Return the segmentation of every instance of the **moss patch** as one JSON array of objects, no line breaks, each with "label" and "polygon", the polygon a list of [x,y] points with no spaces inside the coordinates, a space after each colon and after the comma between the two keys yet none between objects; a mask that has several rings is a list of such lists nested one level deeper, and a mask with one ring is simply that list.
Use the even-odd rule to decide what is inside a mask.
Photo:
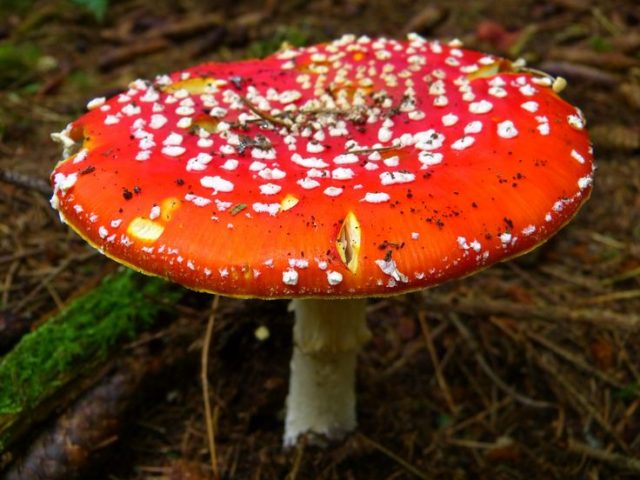
[{"label": "moss patch", "polygon": [[179,290],[170,288],[163,280],[149,279],[133,272],[127,271],[107,277],[100,286],[84,296],[72,302],[67,308],[34,331],[24,336],[18,345],[0,361],[0,452],[6,447],[5,443],[14,429],[17,417],[29,416],[45,400],[54,395],[85,371],[84,366],[96,365],[105,360],[119,344],[132,339],[152,325],[154,320],[165,306],[178,300],[181,294]]}]

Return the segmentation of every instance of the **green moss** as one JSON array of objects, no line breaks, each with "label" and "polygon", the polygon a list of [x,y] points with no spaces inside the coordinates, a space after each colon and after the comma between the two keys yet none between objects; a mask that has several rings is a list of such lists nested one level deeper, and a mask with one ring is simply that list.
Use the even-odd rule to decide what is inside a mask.
[{"label": "green moss", "polygon": [[310,36],[308,32],[299,29],[295,26],[287,26],[289,27],[279,26],[271,39],[256,41],[250,44],[247,49],[248,54],[248,58],[263,58],[277,51],[281,46],[285,42],[297,47],[303,46],[308,43]]},{"label": "green moss", "polygon": [[82,365],[95,365],[105,360],[121,342],[134,339],[139,333],[149,328],[164,306],[178,300],[181,294],[178,290],[172,289],[162,280],[144,277],[131,271],[126,271],[109,277],[97,288],[73,302],[63,311],[23,338],[17,346],[0,361],[0,452],[4,446],[5,438],[16,417],[34,409],[44,400],[57,392],[83,371]]}]

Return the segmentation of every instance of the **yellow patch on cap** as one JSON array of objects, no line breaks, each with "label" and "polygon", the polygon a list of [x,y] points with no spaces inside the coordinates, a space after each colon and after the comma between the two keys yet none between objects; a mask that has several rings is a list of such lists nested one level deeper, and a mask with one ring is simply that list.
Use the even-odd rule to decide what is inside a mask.
[{"label": "yellow patch on cap", "polygon": [[161,236],[165,227],[161,224],[152,220],[142,217],[137,217],[131,221],[127,229],[127,233],[131,236],[143,242],[153,242]]},{"label": "yellow patch on cap", "polygon": [[336,241],[336,248],[342,261],[352,273],[356,273],[358,266],[358,258],[361,246],[361,229],[359,221],[353,212],[349,212],[344,220]]},{"label": "yellow patch on cap", "polygon": [[166,222],[170,221],[174,212],[181,206],[181,202],[178,198],[170,197],[163,200],[160,205],[161,210],[161,214],[160,218]]},{"label": "yellow patch on cap", "polygon": [[292,208],[299,203],[299,199],[291,194],[287,194],[282,200],[280,203],[281,205],[281,211],[286,211]]},{"label": "yellow patch on cap", "polygon": [[179,90],[185,90],[192,94],[214,93],[214,92],[218,91],[218,87],[225,85],[227,81],[210,77],[196,77],[175,82],[162,88],[163,91],[169,93],[173,93]]}]

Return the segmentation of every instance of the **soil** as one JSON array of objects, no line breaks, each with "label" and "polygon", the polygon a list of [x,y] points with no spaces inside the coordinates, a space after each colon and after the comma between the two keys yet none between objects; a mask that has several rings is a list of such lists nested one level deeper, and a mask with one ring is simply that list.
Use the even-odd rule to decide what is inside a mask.
[{"label": "soil", "polygon": [[[367,314],[374,338],[361,355],[357,374],[359,430],[343,443],[322,449],[303,444],[287,452],[280,446],[291,346],[291,318],[285,302],[223,300],[217,315],[209,368],[219,468],[223,478],[287,479],[627,479],[640,478],[640,53],[640,8],[635,0],[450,1],[318,0],[219,1],[214,8],[193,0],[112,0],[102,22],[81,5],[93,2],[11,0],[0,6],[0,327],[4,339],[18,337],[115,267],[63,226],[49,205],[48,175],[61,154],[48,136],[82,113],[89,98],[115,94],[130,81],[208,61],[237,59],[268,54],[283,41],[307,45],[347,33],[398,36],[413,30],[428,37],[464,40],[465,46],[527,61],[532,66],[569,79],[562,96],[585,111],[598,162],[593,196],[569,226],[543,246],[523,257],[426,292],[370,301]],[[82,478],[111,479],[197,479],[212,478],[196,356],[166,374],[165,383],[139,395],[120,434],[95,448],[101,461],[89,462]],[[204,331],[210,299],[190,292],[178,310],[197,338]],[[258,340],[257,327],[267,327],[268,339]],[[0,337],[0,355],[12,346]],[[197,355],[201,340],[190,348]]]}]

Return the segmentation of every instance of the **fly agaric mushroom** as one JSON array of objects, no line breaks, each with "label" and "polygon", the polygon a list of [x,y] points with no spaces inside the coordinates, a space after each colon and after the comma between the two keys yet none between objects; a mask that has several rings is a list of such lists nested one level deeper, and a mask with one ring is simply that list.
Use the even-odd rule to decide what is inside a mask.
[{"label": "fly agaric mushroom", "polygon": [[54,169],[52,205],[77,233],[109,257],[139,271],[167,278],[193,289],[244,298],[291,298],[295,312],[294,345],[284,444],[290,446],[305,432],[335,439],[356,428],[354,375],[357,352],[368,339],[364,297],[395,294],[432,286],[532,250],[565,225],[590,195],[593,169],[592,153],[581,112],[561,99],[551,78],[500,58],[461,48],[457,40],[446,44],[412,35],[405,41],[347,36],[333,42],[305,48],[288,48],[262,60],[210,63],[148,81],[135,80],[124,93],[108,100],[100,97],[87,104],[90,111],[53,137],[65,145],[65,159]]}]

